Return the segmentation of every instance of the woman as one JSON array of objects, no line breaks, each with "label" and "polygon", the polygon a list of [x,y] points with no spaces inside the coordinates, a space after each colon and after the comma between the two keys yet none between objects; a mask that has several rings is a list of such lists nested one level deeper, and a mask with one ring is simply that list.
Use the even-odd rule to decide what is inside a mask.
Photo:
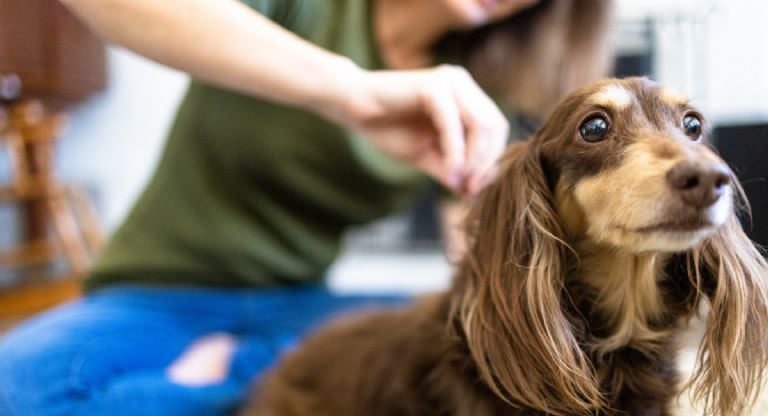
[{"label": "woman", "polygon": [[[541,114],[566,90],[599,75],[605,63],[604,33],[605,1],[465,0],[143,0],[61,0],[106,39],[191,74],[194,80],[182,105],[156,174],[86,281],[87,294],[82,300],[36,317],[0,340],[0,415],[225,415],[235,406],[248,384],[303,332],[331,314],[372,303],[398,303],[398,298],[339,297],[322,287],[322,275],[337,254],[343,229],[387,214],[407,203],[429,176],[460,196],[471,196],[493,177],[494,163],[507,141],[508,122],[476,80],[501,101],[508,99],[519,109]],[[461,63],[472,73],[457,66],[433,65],[446,62]]]}]

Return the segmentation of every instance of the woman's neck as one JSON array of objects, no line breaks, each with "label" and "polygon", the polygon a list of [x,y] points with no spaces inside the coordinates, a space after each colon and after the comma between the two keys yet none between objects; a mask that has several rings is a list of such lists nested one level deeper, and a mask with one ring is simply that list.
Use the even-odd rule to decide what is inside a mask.
[{"label": "woman's neck", "polygon": [[432,49],[435,43],[455,26],[448,11],[441,7],[441,2],[432,0],[374,0],[373,5],[375,36],[382,58],[387,67],[395,69],[412,69],[425,67],[432,64],[433,56]]}]

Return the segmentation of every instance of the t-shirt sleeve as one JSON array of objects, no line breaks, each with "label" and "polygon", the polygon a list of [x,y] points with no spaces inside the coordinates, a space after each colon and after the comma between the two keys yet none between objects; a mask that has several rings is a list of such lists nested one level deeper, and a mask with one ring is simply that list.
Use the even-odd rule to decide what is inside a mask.
[{"label": "t-shirt sleeve", "polygon": [[276,23],[288,29],[293,29],[299,16],[302,12],[304,0],[240,0],[240,1]]}]

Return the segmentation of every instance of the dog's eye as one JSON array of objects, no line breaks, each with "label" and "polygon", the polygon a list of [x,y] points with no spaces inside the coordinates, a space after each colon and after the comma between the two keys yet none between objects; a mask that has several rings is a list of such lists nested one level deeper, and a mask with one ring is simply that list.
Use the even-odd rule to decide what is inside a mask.
[{"label": "dog's eye", "polygon": [[580,134],[583,139],[588,142],[597,142],[604,139],[609,127],[608,121],[603,116],[595,116],[586,120],[580,127]]},{"label": "dog's eye", "polygon": [[698,140],[702,133],[702,123],[701,119],[697,116],[692,114],[687,114],[683,119],[683,127],[685,134],[694,140]]}]

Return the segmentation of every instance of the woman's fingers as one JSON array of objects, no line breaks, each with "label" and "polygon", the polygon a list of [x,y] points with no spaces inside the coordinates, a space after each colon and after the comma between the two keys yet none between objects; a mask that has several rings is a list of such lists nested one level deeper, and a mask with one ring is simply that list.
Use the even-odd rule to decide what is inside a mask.
[{"label": "woman's fingers", "polygon": [[424,172],[431,176],[444,186],[458,193],[461,192],[461,183],[457,184],[455,179],[451,179],[449,175],[446,174],[444,159],[438,152],[429,152],[419,161],[418,166]]},{"label": "woman's fingers", "polygon": [[444,169],[443,173],[445,182],[453,189],[457,189],[461,186],[463,169],[466,163],[465,153],[466,141],[459,104],[455,98],[451,87],[453,74],[446,70],[441,68],[436,77],[425,83],[422,92],[422,97],[426,110],[434,125],[438,135],[438,141],[442,155]]},{"label": "woman's fingers", "polygon": [[448,183],[449,187],[462,194],[475,193],[481,186],[483,182],[481,178],[485,177],[499,156],[507,139],[508,123],[496,105],[480,88],[465,69],[455,66],[444,65],[428,71],[429,81],[424,83],[423,91],[426,108],[439,136],[439,142],[447,177],[440,178],[442,182]]},{"label": "woman's fingers", "polygon": [[501,153],[506,142],[508,131],[508,123],[496,105],[480,88],[465,69],[459,67],[444,65],[439,67],[414,71],[381,71],[367,72],[358,91],[363,91],[346,120],[348,126],[364,134],[383,152],[428,173],[449,188],[465,196],[476,192],[481,188]]},{"label": "woman's fingers", "polygon": [[463,171],[465,182],[463,188],[464,193],[473,194],[481,188],[483,183],[482,178],[486,177],[503,151],[508,137],[509,129],[509,123],[496,105],[482,90],[467,71],[462,68],[456,68],[455,73],[454,94],[460,110],[465,133],[466,162]]}]

